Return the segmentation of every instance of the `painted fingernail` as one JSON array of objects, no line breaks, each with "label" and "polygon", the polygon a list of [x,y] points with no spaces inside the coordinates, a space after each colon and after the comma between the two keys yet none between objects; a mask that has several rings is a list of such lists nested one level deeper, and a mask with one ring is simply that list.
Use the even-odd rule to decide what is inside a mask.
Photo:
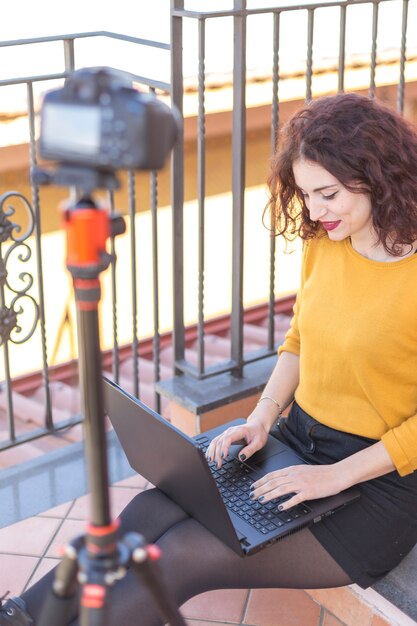
[{"label": "painted fingernail", "polygon": [[284,506],[283,505],[279,505],[278,508],[280,511],[284,510]]},{"label": "painted fingernail", "polygon": [[241,454],[239,457],[241,461],[245,461],[246,460],[246,456],[245,454]]},{"label": "painted fingernail", "polygon": [[220,454],[221,458],[224,458],[224,452],[221,452],[221,456]]},{"label": "painted fingernail", "polygon": [[263,501],[265,498],[265,496],[260,496],[258,499],[258,501]]}]

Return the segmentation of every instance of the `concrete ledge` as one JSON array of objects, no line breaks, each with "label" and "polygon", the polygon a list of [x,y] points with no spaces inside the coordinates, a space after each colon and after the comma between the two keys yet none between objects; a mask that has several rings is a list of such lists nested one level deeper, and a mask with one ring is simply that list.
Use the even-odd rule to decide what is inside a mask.
[{"label": "concrete ledge", "polygon": [[372,588],[388,601],[400,609],[417,623],[417,545],[404,559],[400,565]]},{"label": "concrete ledge", "polygon": [[277,357],[274,355],[249,364],[244,367],[244,374],[242,378],[238,379],[227,373],[202,380],[198,380],[186,374],[156,383],[155,387],[159,393],[196,415],[212,411],[253,395],[259,394],[264,387],[276,363]]}]

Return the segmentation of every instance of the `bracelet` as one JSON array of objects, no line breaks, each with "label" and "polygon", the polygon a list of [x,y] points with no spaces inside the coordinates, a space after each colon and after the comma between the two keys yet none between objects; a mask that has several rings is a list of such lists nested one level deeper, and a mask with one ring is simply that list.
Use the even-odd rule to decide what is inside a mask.
[{"label": "bracelet", "polygon": [[269,400],[273,402],[278,408],[278,418],[280,417],[283,411],[282,407],[280,405],[274,398],[267,396],[262,396],[258,401],[256,406],[257,406],[264,400]]}]

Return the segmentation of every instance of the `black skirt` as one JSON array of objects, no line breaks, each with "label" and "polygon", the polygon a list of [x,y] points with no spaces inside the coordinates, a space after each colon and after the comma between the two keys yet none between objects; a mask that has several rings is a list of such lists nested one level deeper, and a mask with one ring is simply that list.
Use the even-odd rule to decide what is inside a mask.
[{"label": "black skirt", "polygon": [[[326,550],[350,577],[356,583],[364,588],[371,586],[390,572],[417,543],[417,471],[402,478],[397,472],[393,471],[383,476],[357,485],[361,495],[359,499],[345,508],[313,525],[310,530]],[[270,431],[272,435],[284,441],[309,463],[328,464],[336,462],[376,443],[375,440],[345,433],[325,426],[308,415],[294,402],[288,417],[280,420],[277,427]]]}]

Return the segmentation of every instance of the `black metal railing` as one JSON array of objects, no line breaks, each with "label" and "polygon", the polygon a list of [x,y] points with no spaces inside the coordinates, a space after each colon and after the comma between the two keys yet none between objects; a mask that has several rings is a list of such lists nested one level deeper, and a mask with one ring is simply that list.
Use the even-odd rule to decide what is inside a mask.
[{"label": "black metal railing", "polygon": [[[58,423],[54,419],[50,391],[50,362],[48,358],[48,322],[45,305],[42,233],[42,215],[39,187],[31,181],[31,198],[26,197],[18,191],[5,192],[0,199],[0,343],[3,354],[4,380],[1,385],[2,407],[7,416],[7,437],[0,442],[0,450],[41,437],[54,431],[62,430],[81,422],[79,414]],[[28,151],[30,170],[37,165],[36,138],[35,128],[38,111],[35,105],[34,84],[39,83],[56,87],[56,80],[63,81],[76,67],[76,46],[79,41],[88,38],[102,38],[170,51],[170,44],[131,37],[105,31],[0,42],[0,48],[11,49],[17,46],[38,45],[53,42],[62,42],[63,71],[59,73],[44,73],[20,78],[12,77],[0,80],[0,88],[19,85],[26,86],[27,98],[28,135],[20,139],[28,144]],[[16,432],[13,389],[13,372],[10,366],[10,344],[20,344],[33,339],[36,330],[40,341],[32,348],[41,352],[42,385],[44,390],[45,405],[44,426],[20,434]],[[135,191],[136,182],[134,172],[128,172],[128,204],[127,211],[130,229],[130,258],[132,311],[131,316],[131,341],[134,364],[134,392],[139,397],[137,285],[135,215],[137,211]],[[112,315],[113,343],[112,354],[112,372],[115,380],[119,381],[119,367],[120,363],[118,321],[118,277],[115,261],[111,265]],[[158,197],[157,193],[158,173],[153,171],[150,175],[151,194],[150,207],[153,219],[153,276],[155,303],[157,310],[158,277],[157,225],[156,221]],[[171,84],[154,78],[131,73],[132,81],[140,87],[169,94]],[[159,363],[158,354],[159,332],[158,314],[156,310],[154,320],[155,381],[159,379]],[[18,220],[12,221],[14,214],[24,219],[20,205],[24,205],[27,213],[29,225],[23,234],[18,235],[22,228]],[[35,258],[35,264],[31,273],[23,268],[19,274],[18,265],[26,263]],[[114,195],[109,191],[108,202],[110,213],[115,213]],[[10,271],[17,272],[18,285],[11,284]],[[26,333],[20,326],[23,319],[31,326]],[[115,243],[113,238],[110,243],[111,252],[115,255]],[[160,398],[156,392],[155,406],[159,408]],[[32,319],[27,307],[29,302],[33,310]],[[34,282],[38,293],[34,295]]]},{"label": "black metal railing", "polygon": [[[171,44],[156,42],[103,31],[14,41],[0,42],[0,49],[30,44],[36,45],[51,42],[62,42],[63,72],[0,80],[0,88],[15,85],[25,85],[27,94],[28,142],[30,166],[37,164],[35,137],[37,114],[34,97],[34,85],[41,82],[55,84],[77,68],[77,44],[86,38],[124,41],[134,45],[161,49],[171,56],[171,82],[132,73],[132,80],[143,88],[170,95],[171,100],[182,114],[184,97],[184,21],[196,22],[198,67],[195,81],[197,129],[197,190],[198,224],[196,233],[198,266],[197,271],[198,291],[196,311],[198,357],[196,367],[186,359],[186,328],[184,308],[185,289],[184,272],[184,136],[176,143],[171,160],[172,264],[174,375],[190,376],[198,387],[199,381],[228,373],[234,380],[242,378],[246,365],[262,361],[275,353],[275,332],[277,243],[270,237],[269,266],[256,271],[269,273],[268,293],[264,296],[268,309],[268,337],[265,347],[252,353],[244,353],[243,321],[246,304],[244,296],[244,238],[247,155],[247,88],[250,81],[247,70],[248,24],[257,16],[262,15],[271,22],[270,56],[264,79],[269,86],[270,126],[271,130],[270,153],[273,152],[286,100],[279,93],[287,81],[302,77],[303,91],[293,98],[302,101],[316,97],[313,79],[321,73],[336,74],[336,84],[327,91],[334,92],[346,90],[346,75],[360,65],[369,71],[369,80],[359,88],[378,98],[377,68],[381,63],[378,57],[378,29],[381,3],[392,4],[401,14],[401,26],[398,32],[398,42],[389,62],[397,67],[396,104],[399,111],[404,112],[406,100],[406,67],[416,60],[411,53],[407,55],[407,38],[409,5],[415,12],[416,0],[403,0],[400,6],[396,0],[348,0],[300,5],[250,8],[246,0],[234,0],[232,9],[221,11],[193,11],[185,9],[183,0],[171,0]],[[0,450],[79,422],[79,415],[66,422],[55,423],[49,391],[51,365],[48,359],[48,322],[45,306],[40,193],[36,185],[32,184],[30,200],[18,192],[3,194],[0,200],[0,325],[4,366],[3,390],[8,418],[8,435],[0,444]],[[232,169],[231,192],[232,214],[232,287],[230,311],[231,357],[216,365],[207,366],[205,355],[205,330],[206,326],[205,285],[207,246],[216,246],[216,242],[207,241],[206,230],[207,132],[206,125],[208,113],[206,105],[208,82],[206,63],[208,46],[207,25],[222,18],[233,20],[233,63],[224,81],[233,91],[232,124]],[[9,348],[11,343],[32,339],[38,333],[42,364],[42,377],[45,390],[45,425],[30,433],[16,434],[13,415],[13,373],[10,369]],[[131,322],[130,353],[133,359],[134,393],[140,398],[138,308],[137,235],[135,229],[135,216],[141,207],[137,206],[137,179],[133,171],[128,176],[128,205],[126,209],[130,228]],[[158,271],[160,254],[158,247],[158,204],[159,176],[153,171],[149,180],[152,242],[153,296],[153,354],[156,382],[160,377],[160,294],[165,285],[161,285]],[[36,259],[36,279],[24,270],[20,274],[21,288],[12,287],[8,272],[13,247],[25,245],[16,235],[8,207],[16,200],[25,203],[34,225],[24,235],[34,241],[18,259],[19,263],[26,262],[30,252]],[[307,14],[304,68],[296,70],[286,68],[281,59],[282,22],[285,16],[295,12],[299,16]],[[346,52],[346,27],[350,11],[359,4],[372,8],[372,25],[369,33],[370,51],[367,59],[352,64]],[[338,51],[331,64],[324,65],[314,54],[315,18],[317,11],[339,10]],[[118,275],[114,263],[111,270],[113,346],[112,367],[114,379],[119,380],[120,357]],[[33,322],[26,336],[17,333],[24,308],[19,305],[25,296],[34,308]],[[110,212],[115,210],[114,196],[109,193]],[[160,408],[160,395],[156,393],[156,408]],[[36,284],[37,296],[32,294]]]},{"label": "black metal railing", "polygon": [[[279,64],[280,50],[280,23],[282,16],[290,12],[307,13],[307,33],[305,63],[305,101],[313,99],[314,20],[316,12],[336,7],[340,10],[339,33],[339,51],[337,65],[338,91],[344,91],[346,68],[346,25],[347,13],[352,6],[365,5],[372,7],[371,51],[368,63],[369,69],[368,94],[374,98],[376,94],[376,82],[379,0],[352,0],[325,2],[316,2],[286,6],[248,8],[248,0],[234,0],[232,9],[221,11],[197,11],[185,10],[183,0],[173,0],[173,22],[177,28],[172,50],[177,68],[181,64],[178,59],[182,49],[181,21],[187,19],[198,20],[198,205],[199,209],[198,330],[198,365],[194,366],[185,359],[185,328],[183,316],[184,291],[182,277],[183,239],[181,203],[175,208],[175,219],[177,223],[174,257],[178,271],[174,272],[175,342],[175,365],[177,373],[185,373],[199,380],[226,372],[238,378],[242,377],[245,365],[271,355],[275,352],[274,329],[276,243],[273,237],[270,242],[269,334],[266,348],[253,354],[243,354],[243,313],[244,309],[243,276],[246,146],[246,102],[245,95],[246,83],[247,25],[251,18],[261,15],[268,16],[273,24],[271,46],[270,80],[271,124],[271,153],[274,149],[280,120],[280,109],[279,86],[282,81]],[[205,97],[206,87],[205,66],[206,44],[206,26],[209,21],[228,17],[233,18],[233,36],[234,40],[233,63],[232,189],[233,215],[233,239],[231,244],[233,251],[231,323],[231,352],[230,361],[205,368],[204,349],[204,263],[205,165]],[[397,107],[400,112],[404,111],[406,51],[409,0],[403,0],[401,29],[398,33],[398,74]],[[181,75],[174,72],[172,78],[177,90],[174,100],[177,104],[181,103]]]}]

